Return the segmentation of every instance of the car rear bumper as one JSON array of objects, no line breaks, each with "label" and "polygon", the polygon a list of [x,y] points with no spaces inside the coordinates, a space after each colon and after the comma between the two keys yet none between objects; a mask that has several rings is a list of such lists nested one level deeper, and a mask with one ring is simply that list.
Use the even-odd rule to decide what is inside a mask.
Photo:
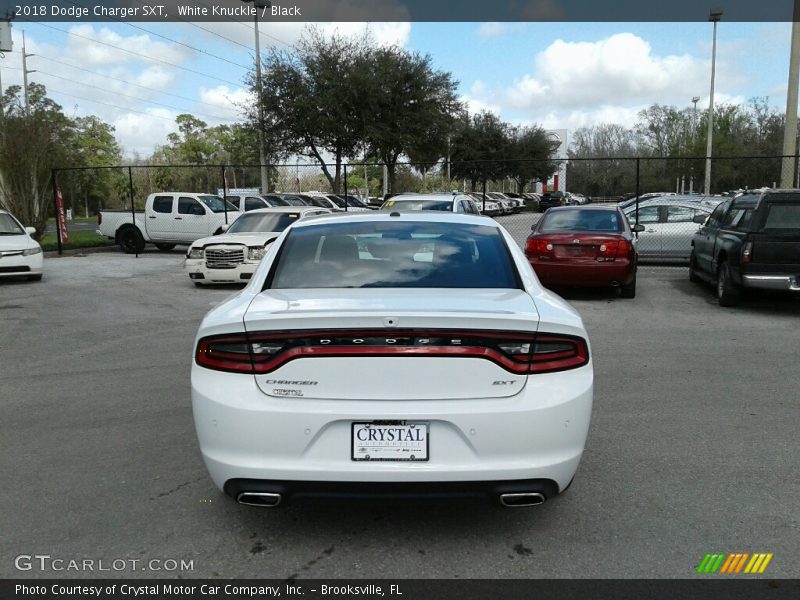
[{"label": "car rear bumper", "polygon": [[744,287],[757,289],[776,290],[800,292],[800,274],[795,275],[783,274],[742,274],[742,283]]},{"label": "car rear bumper", "polygon": [[630,261],[617,259],[613,262],[592,262],[578,263],[530,261],[537,276],[544,285],[587,286],[626,285],[632,281],[636,272],[635,267]]},{"label": "car rear bumper", "polygon": [[[582,455],[590,421],[593,391],[592,363],[578,369],[531,376],[522,392],[505,398],[458,400],[321,400],[309,398],[273,398],[260,391],[253,376],[211,371],[196,365],[192,367],[192,402],[196,429],[203,458],[214,483],[222,490],[230,480],[246,479],[267,482],[341,482],[343,490],[365,484],[379,484],[512,481],[533,479],[550,480],[562,491],[573,478]],[[352,423],[379,420],[427,422],[429,435],[429,457],[426,462],[352,460]]]},{"label": "car rear bumper", "polygon": [[287,480],[229,479],[224,486],[224,492],[238,501],[248,503],[241,495],[249,493],[278,495],[280,504],[297,499],[313,498],[318,499],[433,499],[468,498],[496,499],[505,494],[540,493],[547,499],[553,497],[562,491],[554,481],[547,479],[526,479],[506,481],[491,480],[483,481],[417,482],[344,482]]}]

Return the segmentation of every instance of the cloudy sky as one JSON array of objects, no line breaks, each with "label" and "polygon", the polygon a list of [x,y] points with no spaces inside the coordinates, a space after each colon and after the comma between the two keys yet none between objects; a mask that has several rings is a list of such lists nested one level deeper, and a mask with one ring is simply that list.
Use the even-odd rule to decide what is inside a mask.
[{"label": "cloudy sky", "polygon": [[[460,93],[473,111],[487,109],[514,123],[536,123],[552,129],[570,129],[603,121],[632,125],[638,111],[656,102],[688,108],[693,96],[700,96],[699,110],[708,105],[712,27],[710,23],[396,23],[380,24],[336,23],[322,28],[355,34],[368,26],[379,43],[396,44],[431,55],[436,67],[452,72],[460,84]],[[175,129],[174,116],[188,111],[212,125],[235,122],[249,97],[242,83],[253,60],[254,31],[251,23],[229,21],[221,23],[13,23],[14,50],[0,58],[2,86],[21,83],[22,37],[25,33],[31,81],[42,83],[69,115],[95,114],[112,124],[127,155],[148,155]],[[785,108],[791,24],[785,23],[722,23],[718,27],[716,102],[745,102],[753,96],[767,96],[782,112]],[[261,26],[260,45],[287,48],[304,32],[305,24],[267,23]]]}]

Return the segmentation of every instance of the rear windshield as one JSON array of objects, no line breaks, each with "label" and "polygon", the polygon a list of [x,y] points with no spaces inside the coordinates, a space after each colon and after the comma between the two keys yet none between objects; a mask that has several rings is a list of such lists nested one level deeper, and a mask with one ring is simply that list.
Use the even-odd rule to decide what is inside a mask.
[{"label": "rear windshield", "polygon": [[365,222],[322,224],[292,229],[282,249],[271,280],[265,286],[276,289],[317,288],[519,288],[518,277],[505,241],[497,227],[457,223],[401,222]]},{"label": "rear windshield", "polygon": [[382,208],[387,209],[414,210],[422,210],[441,211],[448,212],[452,211],[452,200],[401,200],[391,199],[386,201]]},{"label": "rear windshield", "polygon": [[800,202],[794,202],[790,203],[767,203],[767,214],[762,229],[768,230],[785,229],[800,229]]},{"label": "rear windshield", "polygon": [[250,213],[237,218],[228,229],[227,233],[269,232],[277,232],[282,231],[292,223],[298,220],[302,216],[298,213]]},{"label": "rear windshield", "polygon": [[616,211],[604,210],[569,209],[550,211],[546,213],[539,231],[548,233],[564,231],[588,231],[621,232],[624,226]]}]

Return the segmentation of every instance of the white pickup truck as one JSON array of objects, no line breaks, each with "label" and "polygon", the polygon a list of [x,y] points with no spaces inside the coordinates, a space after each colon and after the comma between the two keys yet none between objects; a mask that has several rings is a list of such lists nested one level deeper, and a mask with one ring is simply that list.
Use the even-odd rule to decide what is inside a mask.
[{"label": "white pickup truck", "polygon": [[241,214],[235,205],[228,202],[226,211],[224,202],[218,195],[177,192],[163,192],[148,195],[144,211],[137,211],[133,216],[130,210],[104,210],[97,214],[98,234],[114,240],[125,253],[138,253],[143,251],[146,243],[152,243],[160,250],[167,251],[179,244],[190,244],[196,240],[222,232],[223,226],[231,223]]}]

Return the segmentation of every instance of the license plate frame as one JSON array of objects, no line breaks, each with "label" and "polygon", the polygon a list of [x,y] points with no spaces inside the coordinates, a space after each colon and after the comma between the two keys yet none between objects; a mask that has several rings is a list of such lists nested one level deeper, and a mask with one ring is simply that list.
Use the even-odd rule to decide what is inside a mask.
[{"label": "license plate frame", "polygon": [[[350,449],[351,460],[355,462],[428,462],[430,458],[430,423],[426,421],[386,420],[377,420],[373,421],[355,421],[351,423],[351,440]],[[357,439],[357,432],[372,429],[379,430],[400,429],[408,432],[415,431],[422,431],[424,436],[423,440],[413,440],[417,443],[390,440],[374,440],[371,445],[364,440]],[[380,445],[391,441],[395,444],[387,445]]]}]

